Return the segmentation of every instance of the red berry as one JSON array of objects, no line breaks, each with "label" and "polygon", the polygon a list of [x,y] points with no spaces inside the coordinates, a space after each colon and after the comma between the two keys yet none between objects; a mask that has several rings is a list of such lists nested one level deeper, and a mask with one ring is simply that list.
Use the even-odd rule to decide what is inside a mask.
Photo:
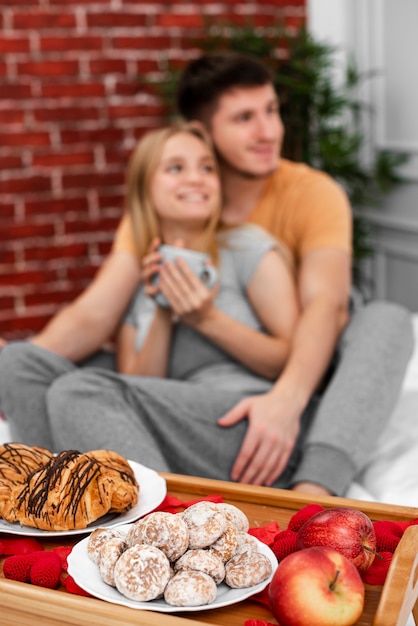
[{"label": "red berry", "polygon": [[376,550],[379,552],[394,552],[404,532],[401,527],[397,523],[389,521],[376,521],[373,523],[376,536]]},{"label": "red berry", "polygon": [[43,545],[33,538],[31,537],[27,537],[23,538],[2,538],[1,542],[3,545],[3,554],[8,555],[20,555],[29,554],[36,551],[43,551],[44,549]]},{"label": "red berry", "polygon": [[27,558],[27,559],[31,564],[32,565],[41,559],[46,558],[44,557],[48,558],[48,554],[50,554],[46,551],[36,551],[24,556]]},{"label": "red berry", "polygon": [[289,529],[297,532],[303,525],[303,524],[315,514],[323,510],[323,506],[316,504],[309,504],[301,509],[296,513],[292,517],[289,521],[288,526]]},{"label": "red berry", "polygon": [[61,560],[57,555],[51,552],[46,552],[36,559],[30,570],[30,582],[33,584],[44,587],[54,589],[59,585],[61,573]]},{"label": "red berry", "polygon": [[297,533],[291,530],[287,529],[278,534],[271,548],[277,558],[279,562],[287,556],[293,552],[297,551]]},{"label": "red berry", "polygon": [[24,582],[30,582],[30,572],[32,564],[28,557],[24,555],[14,555],[6,558],[4,562],[3,569],[3,573],[6,578],[17,581]]}]

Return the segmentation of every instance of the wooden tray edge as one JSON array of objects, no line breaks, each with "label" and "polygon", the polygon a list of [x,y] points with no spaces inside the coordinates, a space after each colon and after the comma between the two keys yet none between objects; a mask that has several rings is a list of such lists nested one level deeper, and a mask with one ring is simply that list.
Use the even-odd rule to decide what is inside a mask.
[{"label": "wooden tray edge", "polygon": [[[104,602],[95,598],[89,598],[34,586],[28,584],[0,578],[0,601],[1,613],[8,608],[13,612],[13,624],[38,624],[41,615],[43,624],[56,623],[65,626],[89,626],[100,623],[100,626],[113,626],[117,624],[121,626],[161,626],[162,622],[168,626],[186,626],[184,618],[176,614],[134,609],[121,605]],[[188,614],[187,626],[201,626],[202,622]],[[15,621],[15,616],[24,620],[20,622]]]},{"label": "wooden tray edge", "polygon": [[286,509],[299,509],[314,502],[327,508],[336,507],[352,507],[361,510],[375,520],[389,519],[394,521],[399,520],[408,521],[418,518],[418,508],[345,498],[333,496],[315,496],[298,492],[267,487],[263,487],[176,474],[160,473],[167,483],[167,491],[182,491],[192,493],[201,496],[219,494],[228,499],[249,502],[269,506],[274,506]]}]

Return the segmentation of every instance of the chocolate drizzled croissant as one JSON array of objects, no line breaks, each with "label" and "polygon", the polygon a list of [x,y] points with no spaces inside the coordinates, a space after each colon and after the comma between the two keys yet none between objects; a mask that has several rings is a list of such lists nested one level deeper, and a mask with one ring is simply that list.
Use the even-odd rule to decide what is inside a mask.
[{"label": "chocolate drizzled croissant", "polygon": [[53,457],[52,453],[43,448],[35,446],[30,446],[20,443],[6,443],[0,447],[0,480],[24,481],[30,472],[41,467]]},{"label": "chocolate drizzled croissant", "polygon": [[131,466],[123,457],[112,451],[95,451],[83,454],[73,450],[67,450],[49,458],[46,463],[30,472],[24,481],[15,481],[10,490],[9,505],[4,507],[2,517],[8,521],[18,521],[22,524],[45,530],[65,530],[82,529],[109,512],[123,512],[136,504],[138,497],[139,487]]},{"label": "chocolate drizzled croissant", "polygon": [[24,484],[31,472],[44,466],[53,457],[52,453],[45,449],[40,447],[33,447],[20,443],[6,443],[0,447],[0,517],[4,518],[8,517],[10,521],[17,521],[17,513],[13,507],[10,498],[13,490],[17,484]]}]

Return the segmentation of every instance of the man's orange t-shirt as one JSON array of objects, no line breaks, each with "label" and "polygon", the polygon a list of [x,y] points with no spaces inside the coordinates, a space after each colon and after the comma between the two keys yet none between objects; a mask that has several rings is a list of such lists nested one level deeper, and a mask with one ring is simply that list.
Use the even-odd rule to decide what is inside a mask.
[{"label": "man's orange t-shirt", "polygon": [[[291,253],[297,268],[302,257],[309,252],[321,248],[336,248],[351,253],[352,245],[352,216],[348,199],[342,188],[329,176],[304,164],[281,159],[278,169],[271,177],[261,198],[247,221],[258,224],[284,243]],[[127,251],[136,255],[131,219],[127,213],[122,219],[117,231],[112,251]]]}]

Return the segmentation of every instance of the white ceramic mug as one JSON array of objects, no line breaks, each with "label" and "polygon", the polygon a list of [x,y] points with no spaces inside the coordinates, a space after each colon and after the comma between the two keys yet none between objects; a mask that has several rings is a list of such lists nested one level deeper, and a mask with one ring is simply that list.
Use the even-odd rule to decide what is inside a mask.
[{"label": "white ceramic mug", "polygon": [[[163,244],[158,249],[162,256],[162,263],[167,261],[174,262],[179,258],[183,259],[198,278],[210,289],[218,282],[218,273],[216,269],[213,265],[206,264],[210,258],[207,254],[189,249]],[[158,292],[153,298],[159,306],[168,309],[170,305],[162,292]],[[159,276],[156,274],[153,280],[153,285],[158,285]]]}]

